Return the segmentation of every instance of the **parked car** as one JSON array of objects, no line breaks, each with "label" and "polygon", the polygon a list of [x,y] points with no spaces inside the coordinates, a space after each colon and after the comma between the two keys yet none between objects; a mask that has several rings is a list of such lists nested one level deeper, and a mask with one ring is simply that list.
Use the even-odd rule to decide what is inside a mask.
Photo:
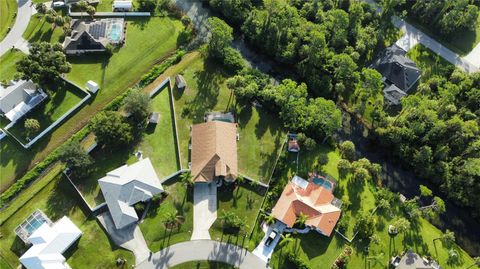
[{"label": "parked car", "polygon": [[265,242],[265,246],[270,246],[270,244],[274,241],[277,236],[279,232],[275,227],[270,233],[268,237]]},{"label": "parked car", "polygon": [[53,2],[52,4],[53,8],[59,8],[65,6],[65,2],[61,1],[57,1],[59,2]]}]

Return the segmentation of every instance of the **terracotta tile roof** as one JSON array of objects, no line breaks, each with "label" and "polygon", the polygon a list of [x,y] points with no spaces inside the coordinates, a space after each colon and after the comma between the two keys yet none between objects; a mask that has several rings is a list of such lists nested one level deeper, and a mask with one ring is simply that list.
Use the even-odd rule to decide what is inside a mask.
[{"label": "terracotta tile roof", "polygon": [[331,191],[314,183],[310,182],[307,183],[305,188],[303,188],[293,182],[289,182],[285,188],[275,206],[272,210],[272,214],[279,220],[286,224],[288,227],[292,227],[300,213],[307,215],[306,225],[318,229],[325,235],[330,236],[339,218],[340,218],[341,210],[332,204],[335,198]]},{"label": "terracotta tile roof", "polygon": [[192,143],[191,160],[192,164],[191,171],[195,182],[208,182],[212,180],[217,176],[223,176],[227,179],[234,180],[237,176],[237,141],[236,137],[237,133],[236,124],[219,121],[213,121],[204,123],[197,124],[192,127]]}]

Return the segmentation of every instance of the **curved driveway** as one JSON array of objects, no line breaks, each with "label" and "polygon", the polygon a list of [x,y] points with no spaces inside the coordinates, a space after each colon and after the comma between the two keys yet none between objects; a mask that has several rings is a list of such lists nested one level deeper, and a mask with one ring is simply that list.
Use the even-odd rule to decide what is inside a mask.
[{"label": "curved driveway", "polygon": [[204,260],[216,261],[226,263],[237,267],[241,269],[263,269],[268,268],[265,262],[247,250],[237,246],[212,240],[194,240],[176,244],[166,248],[154,254],[146,260],[140,263],[135,267],[138,269],[167,269],[186,262]]},{"label": "curved driveway", "polygon": [[14,46],[20,49],[25,52],[27,50],[28,52],[28,43],[24,40],[22,36],[26,29],[29,23],[31,15],[35,13],[35,10],[33,6],[31,6],[31,0],[18,0],[18,7],[16,19],[14,24],[10,31],[7,35],[0,43],[0,57]]}]

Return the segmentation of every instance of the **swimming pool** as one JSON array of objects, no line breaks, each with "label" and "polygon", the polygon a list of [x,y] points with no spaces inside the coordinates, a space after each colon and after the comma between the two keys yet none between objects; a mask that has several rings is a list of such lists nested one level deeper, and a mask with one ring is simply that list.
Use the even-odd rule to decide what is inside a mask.
[{"label": "swimming pool", "polygon": [[46,220],[42,218],[43,219],[36,219],[38,218],[34,219],[27,225],[26,225],[25,229],[31,234],[39,228],[42,224],[47,222]]},{"label": "swimming pool", "polygon": [[117,43],[121,40],[122,36],[122,25],[117,23],[115,23],[111,25],[110,30],[108,34],[108,37],[112,42]]},{"label": "swimming pool", "polygon": [[313,180],[314,183],[327,189],[330,190],[333,188],[333,184],[329,181],[323,178],[319,177],[314,177]]}]

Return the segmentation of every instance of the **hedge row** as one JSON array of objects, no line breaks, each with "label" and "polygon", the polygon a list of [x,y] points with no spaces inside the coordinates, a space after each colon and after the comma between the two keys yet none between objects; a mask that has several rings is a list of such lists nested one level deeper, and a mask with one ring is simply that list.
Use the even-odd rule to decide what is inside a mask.
[{"label": "hedge row", "polygon": [[168,68],[174,64],[178,63],[181,59],[185,53],[186,52],[182,50],[178,50],[178,51],[158,65],[155,65],[147,74],[143,75],[139,83],[139,87],[143,87],[151,83],[158,77]]}]

